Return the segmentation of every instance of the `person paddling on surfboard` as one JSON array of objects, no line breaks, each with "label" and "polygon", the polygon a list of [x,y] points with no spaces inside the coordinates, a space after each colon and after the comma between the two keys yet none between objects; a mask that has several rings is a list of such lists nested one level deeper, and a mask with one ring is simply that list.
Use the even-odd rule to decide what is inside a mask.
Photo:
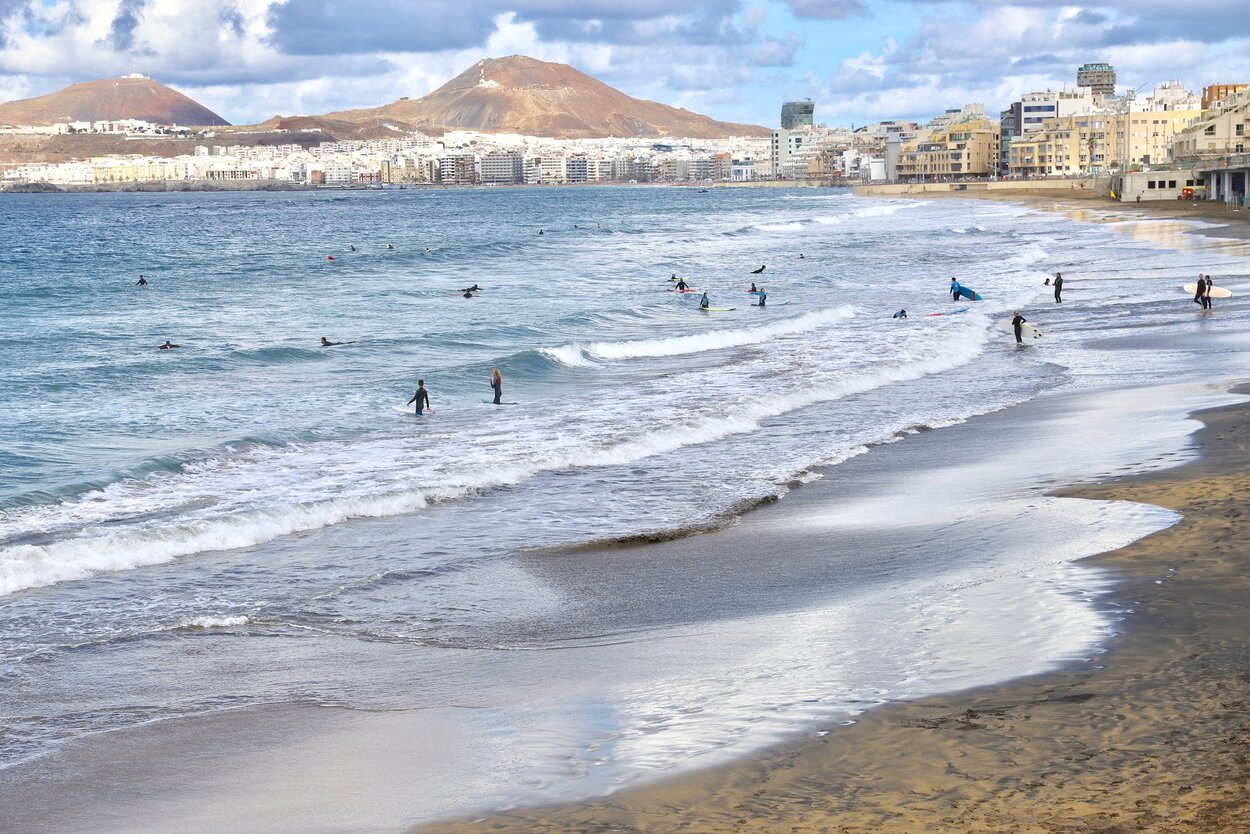
[{"label": "person paddling on surfboard", "polygon": [[688,284],[684,280],[684,278],[678,280],[675,289],[680,292],[685,292],[688,288]]},{"label": "person paddling on surfboard", "polygon": [[1022,344],[1022,326],[1027,320],[1021,315],[1019,311],[1015,311],[1011,321],[1017,344]]},{"label": "person paddling on surfboard", "polygon": [[759,268],[751,271],[751,274],[760,274],[764,272],[766,268],[766,265],[761,265]]},{"label": "person paddling on surfboard", "polygon": [[326,347],[333,346],[338,346],[344,344],[341,342],[333,342],[328,340],[326,336],[321,336],[320,346]]},{"label": "person paddling on surfboard", "polygon": [[413,398],[408,401],[407,405],[411,405],[415,402],[415,412],[416,416],[423,416],[424,410],[428,408],[431,414],[434,413],[430,405],[428,393],[424,386],[424,379],[419,379],[417,388]]},{"label": "person paddling on surfboard", "polygon": [[172,343],[168,338],[165,343],[156,347],[163,350],[170,349],[180,348],[181,345]]},{"label": "person paddling on surfboard", "polygon": [[493,404],[497,405],[501,404],[502,388],[502,376],[499,368],[494,368],[491,373],[490,378],[490,383],[494,393],[494,397]]},{"label": "person paddling on surfboard", "polygon": [[710,306],[710,300],[707,292],[704,292],[700,300],[700,309],[707,310]]},{"label": "person paddling on surfboard", "polygon": [[899,309],[901,310],[893,314],[893,318],[897,319],[904,318],[908,318],[906,309]]}]

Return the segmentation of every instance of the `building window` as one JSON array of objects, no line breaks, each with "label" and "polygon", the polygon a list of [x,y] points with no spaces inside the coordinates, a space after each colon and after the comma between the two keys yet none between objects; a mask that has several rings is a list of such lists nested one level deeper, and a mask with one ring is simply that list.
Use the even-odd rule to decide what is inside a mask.
[{"label": "building window", "polygon": [[1177,182],[1174,180],[1169,180],[1168,183],[1168,188],[1172,188],[1173,189],[1177,187]]},{"label": "building window", "polygon": [[1154,180],[1150,180],[1147,184],[1147,188],[1150,189],[1155,189],[1156,187],[1156,183]]}]

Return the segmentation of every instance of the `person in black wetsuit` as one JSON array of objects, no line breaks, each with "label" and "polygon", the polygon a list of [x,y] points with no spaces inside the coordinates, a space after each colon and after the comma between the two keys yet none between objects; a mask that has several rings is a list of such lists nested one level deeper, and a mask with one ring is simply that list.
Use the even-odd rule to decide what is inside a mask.
[{"label": "person in black wetsuit", "polygon": [[332,346],[338,346],[344,344],[341,342],[331,342],[324,336],[321,337],[320,345],[325,347]]},{"label": "person in black wetsuit", "polygon": [[766,268],[766,265],[762,265],[759,268],[751,271],[751,274],[760,274],[764,272]]},{"label": "person in black wetsuit", "polygon": [[1205,308],[1205,304],[1203,304],[1203,298],[1205,287],[1205,278],[1204,274],[1200,273],[1197,281],[1195,293],[1192,301],[1201,305]]},{"label": "person in black wetsuit", "polygon": [[499,373],[499,369],[495,368],[490,374],[490,387],[495,389],[495,405],[499,405],[500,401],[503,397],[503,374]]},{"label": "person in black wetsuit", "polygon": [[165,343],[156,347],[163,350],[170,349],[180,348],[181,345],[172,343],[168,338]]},{"label": "person in black wetsuit", "polygon": [[480,286],[475,283],[475,284],[468,288],[463,288],[460,292],[467,293],[480,292],[481,290]]},{"label": "person in black wetsuit", "polygon": [[1204,283],[1202,293],[1202,308],[1208,310],[1212,309],[1212,295],[1213,281],[1208,273],[1204,278]]},{"label": "person in black wetsuit", "polygon": [[1054,298],[1056,303],[1061,303],[1061,296],[1063,280],[1061,273],[1056,272],[1054,282],[1053,280]]},{"label": "person in black wetsuit", "polygon": [[415,402],[415,412],[416,416],[422,416],[425,409],[429,408],[430,412],[433,413],[430,403],[428,393],[424,386],[424,379],[418,379],[418,386],[414,395],[408,402],[407,405],[411,405]]},{"label": "person in black wetsuit", "polygon": [[755,282],[752,282],[748,291],[750,293],[758,293],[757,287]]},{"label": "person in black wetsuit", "polygon": [[143,275],[139,275],[139,280],[135,283],[139,286],[144,286],[148,285],[148,282]]},{"label": "person in black wetsuit", "polygon": [[1015,337],[1018,344],[1022,342],[1022,326],[1027,320],[1021,315],[1019,311],[1015,311],[1011,322],[1013,327]]},{"label": "person in black wetsuit", "polygon": [[678,280],[675,289],[679,291],[684,291],[688,289],[688,284],[684,280],[684,278]]}]

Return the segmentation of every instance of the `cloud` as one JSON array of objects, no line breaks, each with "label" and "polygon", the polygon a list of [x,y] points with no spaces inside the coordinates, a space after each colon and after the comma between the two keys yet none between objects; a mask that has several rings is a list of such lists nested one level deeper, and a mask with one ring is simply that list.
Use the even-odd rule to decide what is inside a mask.
[{"label": "cloud", "polygon": [[145,5],[145,0],[122,0],[116,14],[111,23],[107,40],[114,50],[121,52],[131,52],[135,50],[135,32],[139,25],[139,16]]},{"label": "cloud", "polygon": [[783,0],[795,16],[801,19],[824,20],[845,20],[856,17],[866,17],[871,14],[863,0]]}]

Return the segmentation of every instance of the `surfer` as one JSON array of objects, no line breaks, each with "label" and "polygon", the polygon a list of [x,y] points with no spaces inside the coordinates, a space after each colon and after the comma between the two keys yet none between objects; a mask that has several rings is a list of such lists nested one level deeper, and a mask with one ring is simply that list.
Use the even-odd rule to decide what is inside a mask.
[{"label": "surfer", "polygon": [[702,296],[700,300],[700,309],[707,310],[710,306],[710,302],[709,297],[707,292],[705,291]]},{"label": "surfer", "polygon": [[800,253],[798,257],[800,258],[798,259],[805,259],[805,255],[802,253]]},{"label": "surfer", "polygon": [[1205,308],[1203,302],[1203,298],[1205,286],[1205,277],[1201,272],[1198,277],[1194,296],[1192,300]]},{"label": "surfer", "polygon": [[344,344],[341,342],[335,342],[329,341],[326,336],[322,336],[320,340],[320,346],[326,347],[333,346],[338,346]]},{"label": "surfer", "polygon": [[140,275],[138,281],[135,283],[139,286],[144,286],[148,285],[148,282],[143,275]]},{"label": "surfer", "polygon": [[157,347],[163,350],[179,348],[182,346],[174,343],[167,339],[165,343]]},{"label": "surfer", "polygon": [[759,268],[751,271],[751,274],[760,274],[765,271],[766,265],[762,264]]},{"label": "surfer", "polygon": [[541,228],[538,232],[539,237],[544,235],[544,232]]},{"label": "surfer", "polygon": [[394,245],[387,243],[384,248],[388,250],[394,250]]},{"label": "surfer", "polygon": [[354,245],[350,245],[349,247],[349,251],[354,252],[358,251]]},{"label": "surfer", "polygon": [[1212,294],[1213,282],[1209,274],[1205,275],[1202,291],[1202,308],[1208,310],[1212,309]]},{"label": "surfer", "polygon": [[766,306],[766,302],[767,294],[762,288],[758,293],[758,306],[762,308]]},{"label": "surfer", "polygon": [[952,277],[950,287],[950,291],[953,301],[957,301],[960,296],[961,285],[959,283],[956,278]]},{"label": "surfer", "polygon": [[688,289],[688,285],[683,278],[679,278],[677,282],[675,289],[680,292],[684,292]]},{"label": "surfer", "polygon": [[417,388],[413,397],[405,405],[411,405],[415,402],[415,412],[416,416],[422,416],[425,409],[428,407],[432,415],[434,413],[430,405],[428,393],[424,386],[424,379],[419,379]]},{"label": "surfer", "polygon": [[481,290],[480,286],[475,283],[475,284],[468,288],[464,288],[460,291],[464,293],[480,292]]},{"label": "surfer", "polygon": [[899,311],[893,314],[893,318],[898,319],[904,319],[908,317],[906,309],[900,309]]},{"label": "surfer", "polygon": [[748,291],[750,293],[758,293],[757,287],[755,282],[752,282]]},{"label": "surfer", "polygon": [[494,393],[493,404],[501,404],[502,388],[502,376],[499,368],[494,368],[491,373],[490,378],[490,383]]},{"label": "surfer", "polygon": [[1020,345],[1022,342],[1022,326],[1027,320],[1021,315],[1019,311],[1015,311],[1011,321],[1013,328],[1016,341]]},{"label": "surfer", "polygon": [[428,255],[432,252],[431,248],[427,246],[427,247],[424,248],[423,253]]},{"label": "surfer", "polygon": [[472,298],[474,297],[471,290],[464,290],[462,296],[464,298]]},{"label": "surfer", "polygon": [[1061,296],[1063,281],[1062,274],[1057,271],[1053,282],[1054,292],[1054,298],[1056,303],[1061,303]]}]

